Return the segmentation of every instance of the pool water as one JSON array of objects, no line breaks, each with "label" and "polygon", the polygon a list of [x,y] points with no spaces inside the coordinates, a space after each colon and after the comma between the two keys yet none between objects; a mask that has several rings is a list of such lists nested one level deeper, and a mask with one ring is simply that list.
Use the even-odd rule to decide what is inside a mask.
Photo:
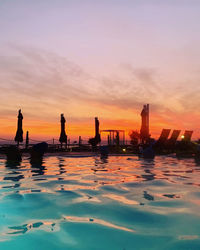
[{"label": "pool water", "polygon": [[98,249],[119,250],[146,249],[182,249],[200,249],[200,164],[193,159],[178,159],[174,157],[159,156],[152,160],[146,160],[128,156],[118,157],[113,156],[103,160],[98,157],[78,158],[69,158],[61,156],[52,157],[45,157],[42,165],[31,165],[28,158],[24,158],[19,166],[8,165],[4,159],[0,159],[0,249],[27,249],[31,250],[50,249],[82,249],[93,250]]}]

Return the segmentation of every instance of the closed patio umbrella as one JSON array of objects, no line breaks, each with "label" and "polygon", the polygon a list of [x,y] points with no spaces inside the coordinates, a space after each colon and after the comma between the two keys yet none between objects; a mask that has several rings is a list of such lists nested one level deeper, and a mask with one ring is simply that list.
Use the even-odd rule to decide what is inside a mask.
[{"label": "closed patio umbrella", "polygon": [[22,124],[23,116],[21,112],[21,110],[20,108],[18,115],[18,119],[17,130],[16,135],[14,140],[18,143],[17,144],[18,146],[20,142],[23,142],[23,133]]},{"label": "closed patio umbrella", "polygon": [[27,130],[26,135],[26,149],[28,149],[29,145],[29,132]]},{"label": "closed patio umbrella", "polygon": [[62,144],[65,143],[67,144],[67,136],[65,130],[65,123],[66,121],[63,114],[61,114],[61,121],[60,119],[61,125],[61,131],[59,140],[61,144],[61,148],[62,146]]}]

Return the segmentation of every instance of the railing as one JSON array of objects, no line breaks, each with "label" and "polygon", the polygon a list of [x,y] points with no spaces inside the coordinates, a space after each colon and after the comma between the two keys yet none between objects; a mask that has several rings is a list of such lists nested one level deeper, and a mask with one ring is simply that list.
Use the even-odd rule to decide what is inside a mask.
[{"label": "railing", "polygon": [[[60,148],[61,146],[61,145],[58,139],[54,139],[54,138],[46,140],[37,140],[29,138],[29,140],[28,147],[32,147],[35,144],[43,142],[49,143],[48,144],[51,149],[52,147],[56,148]],[[74,147],[87,146],[87,147],[91,146],[88,142],[88,140],[82,140],[82,142],[80,145],[78,141],[74,141],[73,143],[68,142],[67,145],[68,148]],[[4,138],[0,138],[0,148],[2,147],[6,147],[12,145],[16,145],[17,143],[13,140]],[[19,143],[19,146],[25,148],[26,146],[26,140],[24,140],[23,143]],[[103,141],[98,145],[107,145],[107,141]],[[126,141],[125,144],[126,145],[130,145],[130,141]],[[64,143],[63,146],[65,145]]]}]

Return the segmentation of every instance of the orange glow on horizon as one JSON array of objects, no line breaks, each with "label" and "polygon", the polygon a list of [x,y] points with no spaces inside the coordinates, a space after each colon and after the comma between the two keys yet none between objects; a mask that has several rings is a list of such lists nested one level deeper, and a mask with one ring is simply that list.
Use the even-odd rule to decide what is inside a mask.
[{"label": "orange glow on horizon", "polygon": [[[60,134],[60,123],[58,118],[56,121],[44,121],[42,120],[26,119],[25,116],[23,122],[24,140],[26,135],[26,131],[29,131],[29,136],[33,139],[44,140],[48,140],[53,138],[58,139]],[[69,138],[73,140],[78,140],[78,136],[81,136],[83,140],[87,140],[89,137],[93,137],[95,132],[94,125],[94,118],[89,118],[76,121],[71,121],[70,119],[66,119],[66,132]],[[140,130],[140,115],[133,115],[132,119],[117,119],[113,116],[113,120],[99,117],[100,123],[100,130],[107,129],[114,129],[125,130],[126,140],[130,140],[128,133],[132,130]],[[200,135],[199,130],[191,127],[185,127],[183,123],[179,122],[177,126],[176,121],[170,125],[170,123],[164,120],[160,117],[156,115],[152,114],[150,118],[150,133],[152,138],[158,138],[161,132],[162,128],[181,129],[183,133],[183,131],[189,129],[193,129],[194,133],[192,138],[195,139]],[[0,121],[0,137],[11,140],[14,138],[16,131],[17,120],[16,117],[11,119],[4,119]],[[173,118],[177,120],[177,117]]]}]

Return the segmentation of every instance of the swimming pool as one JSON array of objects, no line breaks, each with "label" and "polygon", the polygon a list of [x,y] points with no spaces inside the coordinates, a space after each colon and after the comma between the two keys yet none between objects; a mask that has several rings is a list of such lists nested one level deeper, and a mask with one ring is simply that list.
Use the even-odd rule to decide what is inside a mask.
[{"label": "swimming pool", "polygon": [[98,157],[78,158],[68,158],[60,156],[45,157],[42,166],[29,164],[29,158],[24,158],[20,166],[7,165],[5,159],[0,159],[0,243],[0,249],[46,249],[104,249],[108,250],[157,249],[200,249],[200,164],[193,159],[178,159],[174,157],[159,156],[152,160],[139,159],[135,157],[110,157],[104,160]]}]

